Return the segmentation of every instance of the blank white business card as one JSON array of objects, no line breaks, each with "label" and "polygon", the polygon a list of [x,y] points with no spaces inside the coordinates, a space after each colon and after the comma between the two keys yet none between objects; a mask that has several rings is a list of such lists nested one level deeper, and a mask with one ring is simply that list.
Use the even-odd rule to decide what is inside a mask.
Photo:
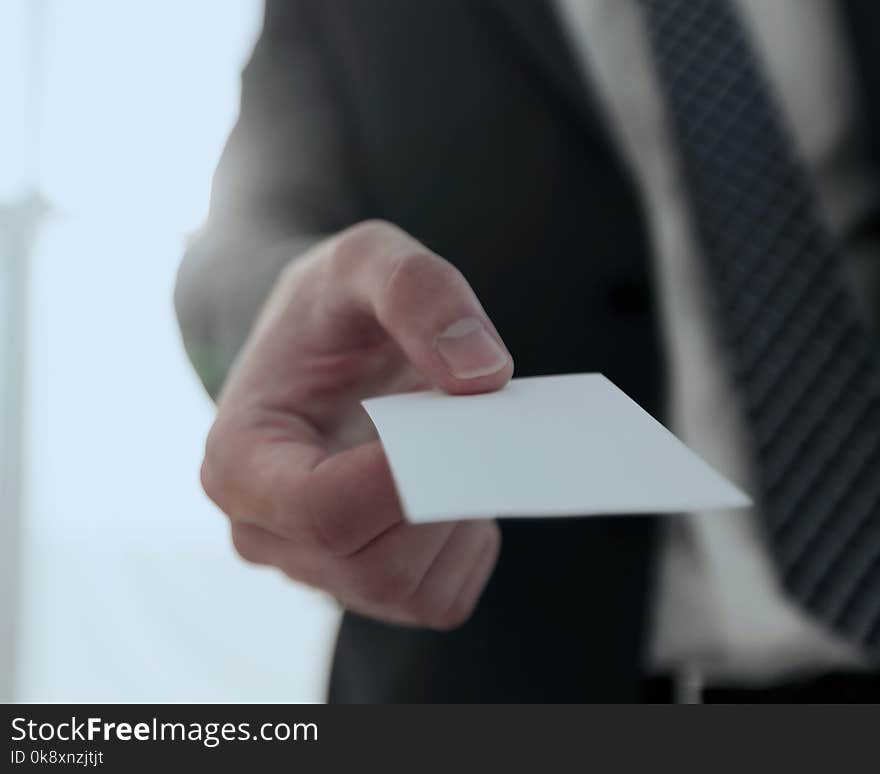
[{"label": "blank white business card", "polygon": [[488,517],[551,517],[581,515],[661,513],[749,506],[750,498],[713,469],[604,376],[596,373],[514,379],[499,392],[455,397],[437,391],[417,392],[369,399],[363,403],[380,435],[407,519],[415,523]]}]

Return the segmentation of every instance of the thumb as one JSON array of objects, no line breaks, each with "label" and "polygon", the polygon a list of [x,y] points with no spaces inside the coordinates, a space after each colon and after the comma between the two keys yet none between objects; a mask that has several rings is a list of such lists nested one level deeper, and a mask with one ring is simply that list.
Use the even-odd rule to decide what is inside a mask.
[{"label": "thumb", "polygon": [[512,357],[466,279],[454,266],[396,227],[383,223],[369,223],[355,227],[354,239],[336,249],[356,252],[355,270],[347,273],[353,299],[358,305],[369,308],[379,324],[400,347],[410,361],[438,387],[450,393],[475,393],[501,389],[514,373]]}]

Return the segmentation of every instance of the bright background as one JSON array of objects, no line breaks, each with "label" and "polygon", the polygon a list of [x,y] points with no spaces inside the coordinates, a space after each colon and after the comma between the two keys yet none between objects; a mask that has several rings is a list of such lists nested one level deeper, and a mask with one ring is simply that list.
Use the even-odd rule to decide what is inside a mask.
[{"label": "bright background", "polygon": [[21,532],[15,632],[14,699],[24,701],[322,701],[337,613],[328,600],[273,573],[240,563],[230,547],[226,521],[201,493],[196,472],[213,409],[185,359],[173,314],[171,293],[184,238],[205,216],[212,170],[237,110],[238,75],[260,26],[261,4],[255,0],[114,2],[110,0],[4,0],[0,5],[0,204],[13,202],[34,185],[52,206],[29,256],[26,326]]}]

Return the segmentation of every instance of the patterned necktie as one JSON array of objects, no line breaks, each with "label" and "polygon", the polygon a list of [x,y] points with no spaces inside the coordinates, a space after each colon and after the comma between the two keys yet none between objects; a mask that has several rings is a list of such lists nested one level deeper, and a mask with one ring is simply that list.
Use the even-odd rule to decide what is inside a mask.
[{"label": "patterned necktie", "polygon": [[728,0],[640,0],[689,198],[690,209],[705,261],[721,333],[750,433],[760,503],[769,543],[784,587],[800,605],[838,633],[875,651],[880,649],[880,372],[844,277],[842,261],[819,217],[813,192],[743,26]]}]

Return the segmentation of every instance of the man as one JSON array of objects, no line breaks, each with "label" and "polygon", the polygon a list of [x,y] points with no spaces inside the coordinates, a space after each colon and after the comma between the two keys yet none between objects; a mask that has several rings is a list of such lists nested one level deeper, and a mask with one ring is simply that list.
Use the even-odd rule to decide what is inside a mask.
[{"label": "man", "polygon": [[[525,0],[300,0],[268,3],[263,32],[243,76],[241,114],[217,171],[209,219],[182,264],[175,298],[188,352],[219,408],[203,464],[203,486],[231,519],[233,543],[244,559],[277,567],[294,579],[329,591],[345,606],[330,685],[332,701],[854,701],[880,698],[875,656],[880,648],[880,389],[869,329],[880,306],[878,190],[880,64],[874,43],[880,12],[871,0],[612,0],[537,2]],[[403,522],[384,456],[358,400],[366,396],[435,386],[456,394],[500,389],[512,375],[514,359],[518,375],[601,371],[723,472],[756,495],[755,512],[411,526]]]}]

